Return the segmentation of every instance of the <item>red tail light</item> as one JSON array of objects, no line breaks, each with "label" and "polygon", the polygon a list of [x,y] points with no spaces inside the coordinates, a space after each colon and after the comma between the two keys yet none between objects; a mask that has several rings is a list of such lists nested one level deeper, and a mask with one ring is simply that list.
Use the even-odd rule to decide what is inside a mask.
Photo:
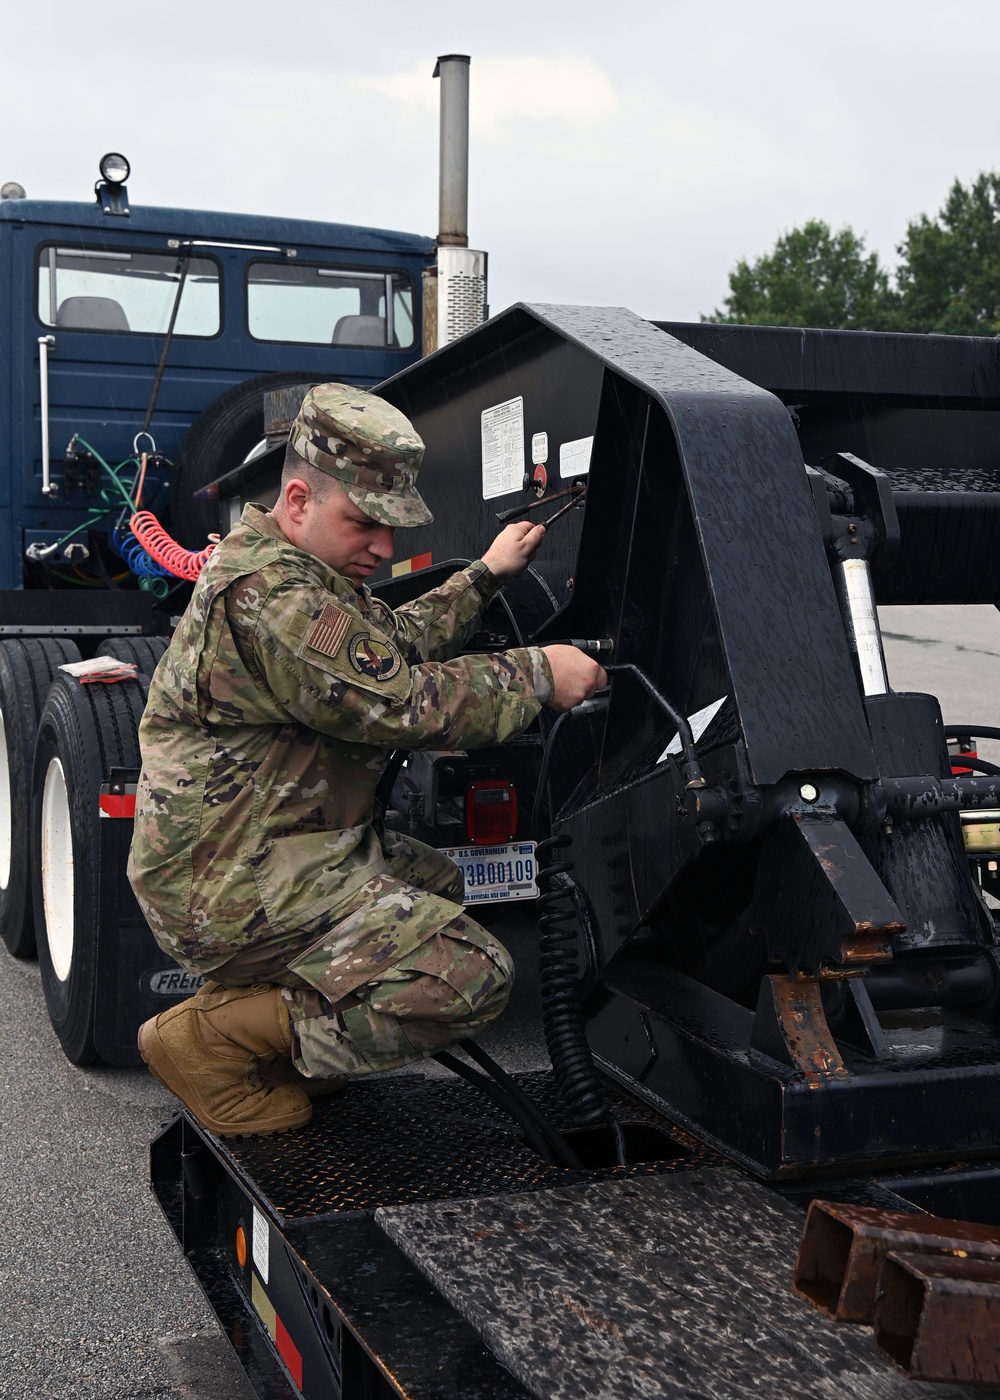
[{"label": "red tail light", "polygon": [[508,842],[513,838],[517,827],[517,796],[515,786],[509,781],[492,779],[475,782],[468,787],[465,798],[465,813],[467,834],[470,841],[478,845],[496,845]]}]

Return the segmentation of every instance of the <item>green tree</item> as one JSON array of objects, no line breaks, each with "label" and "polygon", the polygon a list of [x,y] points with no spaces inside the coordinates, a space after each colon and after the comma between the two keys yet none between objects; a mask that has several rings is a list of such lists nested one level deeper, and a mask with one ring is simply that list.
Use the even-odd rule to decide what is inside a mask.
[{"label": "green tree", "polygon": [[925,215],[910,223],[903,243],[897,248],[902,261],[897,273],[899,296],[898,328],[904,330],[958,334],[994,334],[1000,331],[1000,173],[981,173],[967,188],[956,180],[940,213],[932,220]]},{"label": "green tree", "polygon": [[772,252],[751,263],[741,259],[729,276],[730,291],[721,310],[701,319],[719,322],[787,326],[856,329],[888,329],[895,324],[896,298],[876,253],[866,254],[864,241],[847,226],[835,234],[824,221],[813,220],[780,236]]}]

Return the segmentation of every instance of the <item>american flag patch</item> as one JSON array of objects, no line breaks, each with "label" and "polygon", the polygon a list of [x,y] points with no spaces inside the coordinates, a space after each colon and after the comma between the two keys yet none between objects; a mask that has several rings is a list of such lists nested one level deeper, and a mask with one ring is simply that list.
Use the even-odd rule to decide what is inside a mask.
[{"label": "american flag patch", "polygon": [[351,624],[352,619],[349,614],[327,603],[307,639],[308,646],[331,658],[336,656]]}]

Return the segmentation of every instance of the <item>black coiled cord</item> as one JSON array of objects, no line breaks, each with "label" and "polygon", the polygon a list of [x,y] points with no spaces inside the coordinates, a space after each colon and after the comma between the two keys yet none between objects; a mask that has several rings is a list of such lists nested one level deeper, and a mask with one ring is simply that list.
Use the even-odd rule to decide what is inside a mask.
[{"label": "black coiled cord", "polygon": [[538,843],[536,854],[539,864],[538,879],[542,892],[538,899],[540,939],[540,985],[544,1034],[548,1052],[559,1087],[575,1122],[583,1127],[609,1119],[609,1104],[592,1059],[586,1038],[578,987],[580,971],[576,951],[577,939],[573,890],[567,876],[574,866],[559,855],[571,846],[571,838],[563,833]]}]

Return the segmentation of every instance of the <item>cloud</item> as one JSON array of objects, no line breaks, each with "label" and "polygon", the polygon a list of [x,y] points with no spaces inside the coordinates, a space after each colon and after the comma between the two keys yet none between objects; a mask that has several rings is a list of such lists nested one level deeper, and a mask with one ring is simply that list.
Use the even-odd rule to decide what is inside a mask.
[{"label": "cloud", "polygon": [[[550,58],[527,56],[474,60],[470,85],[470,127],[475,134],[486,139],[500,139],[513,123],[556,122],[575,129],[607,120],[617,112],[621,103],[610,80],[595,62],[587,58]],[[419,68],[393,74],[353,75],[347,83],[359,93],[374,93],[406,105],[437,111],[440,96],[437,84],[429,82],[425,64]]]}]

